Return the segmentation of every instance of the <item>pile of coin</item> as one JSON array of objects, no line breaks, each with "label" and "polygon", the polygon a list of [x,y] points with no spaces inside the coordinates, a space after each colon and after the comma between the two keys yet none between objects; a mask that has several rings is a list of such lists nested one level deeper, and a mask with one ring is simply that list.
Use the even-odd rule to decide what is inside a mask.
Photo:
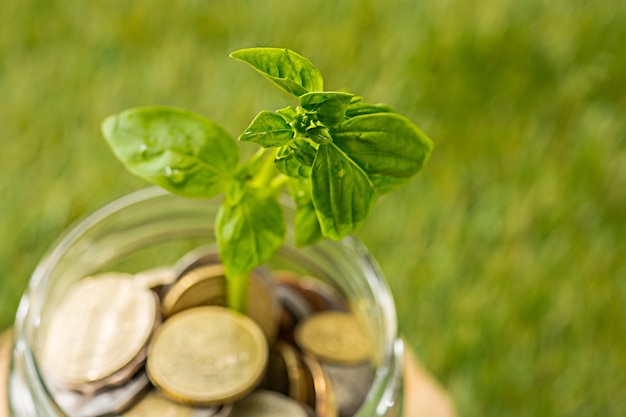
[{"label": "pile of coin", "polygon": [[87,277],[74,284],[42,324],[38,359],[50,394],[62,414],[72,417],[125,416],[206,417],[288,416],[293,417],[352,417],[364,402],[374,377],[370,341],[344,297],[333,287],[320,280],[283,271],[254,270],[249,281],[247,315],[225,308],[227,286],[223,266],[214,250],[202,248],[183,256],[175,265],[160,267],[134,274],[110,272]]}]

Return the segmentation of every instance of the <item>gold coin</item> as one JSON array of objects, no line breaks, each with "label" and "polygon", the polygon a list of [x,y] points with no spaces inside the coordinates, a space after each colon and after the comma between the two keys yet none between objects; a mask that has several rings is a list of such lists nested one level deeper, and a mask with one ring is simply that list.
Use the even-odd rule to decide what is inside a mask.
[{"label": "gold coin", "polygon": [[258,390],[242,400],[234,404],[231,413],[228,417],[308,417],[305,409],[296,401],[286,396],[276,392],[265,390]]},{"label": "gold coin", "polygon": [[280,311],[278,303],[274,294],[270,283],[260,276],[253,273],[250,277],[248,296],[248,316],[257,323],[263,331],[269,343],[272,344],[275,340],[278,332]]},{"label": "gold coin", "polygon": [[258,383],[263,376],[268,356],[267,342],[260,328],[249,318],[226,308],[215,306],[204,306],[186,310],[173,316],[160,327],[155,336],[148,352],[147,371],[153,383],[172,399],[194,405],[216,405],[237,400],[251,391]]},{"label": "gold coin", "polygon": [[[187,270],[168,290],[163,298],[162,311],[165,318],[170,317],[180,312],[193,307],[214,305],[219,306],[225,306],[227,297],[226,293],[227,289],[224,265],[214,263],[199,266]],[[249,281],[248,300],[248,316],[260,326],[270,344],[275,340],[278,330],[278,306],[269,283],[256,274],[252,274]]]},{"label": "gold coin", "polygon": [[302,322],[296,327],[294,335],[296,342],[302,349],[311,353],[322,361],[343,364],[355,364],[367,361],[371,358],[371,351],[370,342],[356,316],[350,313],[334,311],[328,311],[319,313]]},{"label": "gold coin", "polygon": [[218,305],[223,306],[226,300],[225,295],[226,288],[224,267],[220,264],[208,264],[189,270],[184,274],[168,289],[163,298],[162,307],[163,316],[166,318],[190,308],[206,305]]},{"label": "gold coin", "polygon": [[122,415],[122,417],[152,417],[156,416],[163,417],[214,417],[219,410],[219,407],[192,407],[169,400],[159,390],[152,390],[140,401],[132,408]]},{"label": "gold coin", "polygon": [[62,384],[77,385],[99,381],[119,371],[132,362],[145,346],[153,330],[157,316],[157,308],[153,294],[150,290],[141,289],[133,284],[131,274],[109,273],[83,279],[72,286],[51,315],[49,321],[43,324],[43,338],[39,346],[40,352],[39,356],[43,370],[52,379]]},{"label": "gold coin", "polygon": [[308,401],[310,394],[305,372],[299,353],[294,346],[279,340],[275,344],[271,350],[267,370],[265,388],[287,395],[297,401],[303,403]]},{"label": "gold coin", "polygon": [[313,355],[303,351],[302,357],[306,372],[310,379],[312,391],[312,401],[308,403],[314,408],[317,417],[337,417],[338,412],[335,394],[330,382],[329,377],[322,366]]}]

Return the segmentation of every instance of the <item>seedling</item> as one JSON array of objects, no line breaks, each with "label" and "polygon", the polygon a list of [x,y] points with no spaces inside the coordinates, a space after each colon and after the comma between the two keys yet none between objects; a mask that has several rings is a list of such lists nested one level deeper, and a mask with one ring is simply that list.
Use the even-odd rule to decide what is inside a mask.
[{"label": "seedling", "polygon": [[251,48],[234,51],[230,56],[251,66],[281,89],[295,96],[298,104],[275,111],[261,111],[239,137],[240,141],[254,142],[262,148],[246,162],[240,162],[239,146],[232,136],[215,122],[187,110],[158,106],[133,108],[106,118],[102,125],[103,134],[115,154],[130,172],[175,194],[191,198],[210,198],[224,194],[216,220],[216,238],[227,278],[229,307],[244,311],[249,272],[266,262],[283,243],[286,232],[285,220],[278,198],[286,186],[296,205],[294,228],[296,245],[305,246],[324,238],[338,240],[352,233],[364,223],[379,196],[399,188],[420,170],[432,151],[432,142],[416,125],[384,104],[371,104],[348,92],[324,91],[322,74],[308,59],[288,49],[270,48]]}]

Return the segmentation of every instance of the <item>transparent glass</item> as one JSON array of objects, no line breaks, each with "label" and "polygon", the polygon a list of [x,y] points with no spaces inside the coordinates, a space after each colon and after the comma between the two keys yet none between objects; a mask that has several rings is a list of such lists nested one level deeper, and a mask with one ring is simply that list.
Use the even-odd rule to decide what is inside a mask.
[{"label": "transparent glass", "polygon": [[[184,254],[197,247],[214,244],[212,223],[219,205],[219,200],[191,200],[178,197],[156,188],[149,188],[125,196],[105,206],[69,230],[47,254],[35,270],[19,307],[14,328],[15,341],[9,384],[11,412],[14,417],[52,417],[63,416],[50,395],[38,368],[37,353],[40,341],[39,330],[63,294],[77,280],[95,273],[113,270],[135,272],[161,265],[172,264]],[[286,244],[279,250],[270,263],[282,269],[286,267],[327,281],[345,295],[364,324],[374,342],[376,370],[374,381],[365,401],[356,417],[397,416],[401,403],[403,345],[397,334],[396,311],[390,291],[382,274],[362,243],[350,237],[339,242],[325,241],[307,248],[294,248],[292,236],[288,236]],[[287,219],[293,216],[293,209],[286,200],[283,204]]]}]

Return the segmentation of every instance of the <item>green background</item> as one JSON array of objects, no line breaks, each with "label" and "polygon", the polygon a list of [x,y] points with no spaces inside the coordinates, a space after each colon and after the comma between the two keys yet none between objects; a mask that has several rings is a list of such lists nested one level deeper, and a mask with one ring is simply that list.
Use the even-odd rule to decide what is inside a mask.
[{"label": "green background", "polygon": [[386,102],[419,125],[435,142],[435,152],[423,172],[404,189],[382,199],[360,233],[386,272],[397,301],[402,331],[427,367],[451,393],[462,416],[619,416],[626,406],[626,249],[626,3],[622,1],[533,0],[325,1],[97,1],[3,1],[0,10],[0,329],[10,325],[20,296],[37,261],[67,225],[110,200],[146,185],[126,172],[101,139],[99,123],[107,115],[135,105],[164,104],[187,108],[209,116],[237,136],[260,109],[276,109],[294,103],[252,70],[227,57],[234,49],[256,46],[287,46],[307,56],[321,69],[329,89],[347,88],[373,102]]}]

